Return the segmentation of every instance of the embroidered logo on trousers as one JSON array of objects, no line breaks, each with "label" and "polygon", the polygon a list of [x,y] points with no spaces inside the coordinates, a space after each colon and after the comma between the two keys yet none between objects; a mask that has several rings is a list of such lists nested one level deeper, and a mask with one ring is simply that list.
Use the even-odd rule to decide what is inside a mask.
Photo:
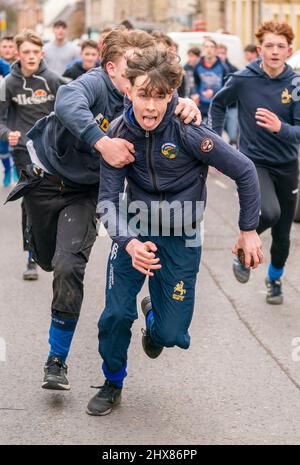
[{"label": "embroidered logo on trousers", "polygon": [[184,283],[185,282],[181,281],[179,283],[178,282],[174,288],[174,292],[172,298],[175,300],[183,301],[185,297],[186,292],[187,292],[185,288],[184,290]]}]

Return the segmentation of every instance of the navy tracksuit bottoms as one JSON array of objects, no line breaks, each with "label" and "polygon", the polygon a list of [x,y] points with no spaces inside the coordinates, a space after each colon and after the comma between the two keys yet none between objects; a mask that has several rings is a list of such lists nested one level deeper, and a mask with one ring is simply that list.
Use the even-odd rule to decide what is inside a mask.
[{"label": "navy tracksuit bottoms", "polygon": [[[190,344],[190,336],[188,332],[192,317],[194,305],[196,279],[199,268],[201,253],[201,247],[186,247],[186,236],[159,236],[157,237],[143,237],[138,239],[144,242],[151,240],[158,248],[157,255],[160,259],[161,269],[154,271],[154,276],[149,278],[149,289],[154,317],[154,323],[151,329],[151,335],[154,343],[167,347],[177,346],[184,349],[188,348]],[[106,297],[105,307],[98,324],[99,332],[99,352],[106,367],[105,372],[122,372],[127,364],[127,353],[131,338],[131,328],[134,321],[138,317],[136,299],[137,295],[141,289],[145,280],[145,275],[134,269],[131,262],[131,257],[125,250],[120,248],[117,243],[113,242],[107,268]]]}]

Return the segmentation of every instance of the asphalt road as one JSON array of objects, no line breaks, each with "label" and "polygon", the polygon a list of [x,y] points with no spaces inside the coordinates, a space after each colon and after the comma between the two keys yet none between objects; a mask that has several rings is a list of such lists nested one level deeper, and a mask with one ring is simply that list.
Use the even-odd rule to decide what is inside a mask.
[{"label": "asphalt road", "polygon": [[[213,171],[208,182],[209,198],[205,219],[205,244],[196,291],[197,297],[194,316],[191,327],[192,344],[190,350],[166,349],[157,360],[148,360],[141,348],[141,328],[144,322],[142,317],[135,323],[129,355],[129,373],[124,390],[122,404],[110,415],[101,418],[86,416],[85,408],[89,398],[96,393],[89,386],[103,384],[97,348],[97,322],[104,300],[105,265],[110,243],[107,237],[98,238],[87,269],[85,285],[85,296],[81,317],[68,362],[71,391],[67,393],[57,393],[41,389],[43,370],[48,348],[47,344],[51,297],[51,275],[41,271],[38,282],[25,282],[21,280],[26,258],[21,250],[20,203],[2,206],[8,190],[0,187],[0,249],[1,253],[0,282],[0,444],[277,444],[300,444],[300,224],[293,224],[291,253],[284,279],[285,303],[281,306],[266,305],[264,280],[267,263],[253,273],[247,286],[237,283],[231,272],[232,257],[231,248],[237,236],[238,199],[232,182]],[[270,242],[269,232],[262,235],[267,259]],[[148,293],[145,286],[138,301]]]}]

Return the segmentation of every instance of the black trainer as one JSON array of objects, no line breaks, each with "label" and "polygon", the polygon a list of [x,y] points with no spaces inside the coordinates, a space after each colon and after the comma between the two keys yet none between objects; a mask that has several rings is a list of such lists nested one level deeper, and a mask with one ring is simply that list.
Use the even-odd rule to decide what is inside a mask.
[{"label": "black trainer", "polygon": [[266,299],[267,303],[275,305],[279,305],[283,303],[283,299],[282,284],[280,279],[275,280],[271,280],[267,277],[265,281],[265,283],[267,287],[267,294]]},{"label": "black trainer", "polygon": [[122,388],[117,388],[112,382],[111,384],[107,379],[102,387],[101,385],[98,392],[89,402],[86,411],[87,414],[94,416],[103,416],[109,414],[112,410],[114,406],[118,405],[121,401],[121,396]]},{"label": "black trainer", "polygon": [[27,267],[23,274],[23,280],[28,280],[32,281],[34,280],[38,280],[38,278],[37,265],[35,261],[31,259],[29,259],[27,263]]},{"label": "black trainer", "polygon": [[47,361],[44,370],[45,374],[43,383],[41,387],[45,389],[58,390],[70,390],[70,385],[66,375],[67,375],[67,369],[68,369],[67,365],[62,362],[61,357],[57,356],[50,356]]},{"label": "black trainer", "polygon": [[147,327],[147,316],[149,312],[152,308],[151,300],[149,296],[147,296],[142,300],[141,305],[142,310],[145,317],[146,325],[146,330],[142,328],[142,343],[143,349],[147,356],[153,359],[157,358],[161,353],[163,349],[163,346],[158,345],[154,344],[154,343],[151,337],[149,329]]}]

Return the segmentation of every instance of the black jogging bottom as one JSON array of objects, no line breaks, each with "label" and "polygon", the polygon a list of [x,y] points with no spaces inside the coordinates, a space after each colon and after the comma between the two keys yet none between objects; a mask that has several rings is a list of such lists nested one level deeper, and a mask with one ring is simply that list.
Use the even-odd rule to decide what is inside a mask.
[{"label": "black jogging bottom", "polygon": [[259,179],[261,194],[261,213],[257,233],[260,234],[271,227],[272,240],[271,251],[271,262],[274,267],[279,269],[284,267],[289,254],[290,242],[290,232],[293,221],[297,200],[298,178],[298,160],[274,166],[269,166],[255,163]]}]

